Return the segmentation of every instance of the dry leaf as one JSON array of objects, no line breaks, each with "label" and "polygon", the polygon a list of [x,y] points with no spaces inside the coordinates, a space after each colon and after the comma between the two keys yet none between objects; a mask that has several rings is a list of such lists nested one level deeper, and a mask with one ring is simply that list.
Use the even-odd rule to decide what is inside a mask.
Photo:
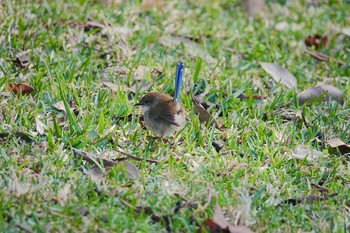
[{"label": "dry leaf", "polygon": [[331,100],[331,101],[334,100],[341,104],[342,106],[344,103],[344,96],[340,89],[337,88],[331,85],[321,85],[321,87],[326,93],[326,101]]},{"label": "dry leaf", "polygon": [[28,66],[29,64],[30,66],[30,62],[29,58],[28,53],[21,53],[16,56],[16,60],[14,62],[19,65],[19,66],[23,68]]},{"label": "dry leaf", "polygon": [[37,116],[36,121],[36,130],[40,135],[44,134],[44,133],[46,126],[47,125],[43,125],[45,124],[41,122]]},{"label": "dry leaf", "polygon": [[210,114],[196,99],[191,92],[192,101],[194,104],[194,113],[198,115],[201,123],[206,123],[206,125],[211,126],[214,124],[215,124],[216,128],[220,130],[224,130],[225,128],[225,126],[219,121],[214,119]]},{"label": "dry leaf", "polygon": [[24,95],[25,94],[29,94],[33,92],[34,90],[33,88],[23,83],[21,84],[19,84],[11,83],[7,85],[8,90],[11,91],[16,94],[20,94]]},{"label": "dry leaf", "polygon": [[[313,100],[324,101],[330,101],[334,100],[341,104],[341,105],[344,104],[344,96],[342,92],[337,88],[331,85],[322,85],[317,87],[311,88],[309,88],[298,94],[297,98],[300,105],[302,105],[308,102]],[[319,97],[323,96],[322,97],[322,98]]]},{"label": "dry leaf", "polygon": [[272,76],[276,82],[284,84],[287,87],[292,89],[296,89],[297,85],[297,81],[295,77],[287,70],[273,63],[264,62],[260,62],[260,64],[264,70]]},{"label": "dry leaf", "polygon": [[218,153],[224,146],[224,142],[220,140],[221,141],[217,140],[213,140],[212,143],[212,145],[216,150]]},{"label": "dry leaf", "polygon": [[331,139],[326,142],[329,146],[333,148],[337,148],[342,154],[346,154],[350,153],[350,145],[348,145],[345,143],[339,138],[334,138],[332,139]]},{"label": "dry leaf", "polygon": [[248,227],[241,225],[234,225],[228,222],[225,218],[221,209],[221,208],[218,203],[216,203],[213,216],[213,220],[208,219],[204,221],[204,226],[210,230],[209,232],[214,233],[220,232],[229,233],[254,233]]},{"label": "dry leaf", "polygon": [[193,104],[194,102],[194,113],[198,115],[201,123],[207,123],[208,125],[208,121],[210,126],[216,123],[215,122],[215,121],[207,110],[199,103],[197,101],[194,97],[192,93],[191,92],[192,100]]},{"label": "dry leaf", "polygon": [[297,145],[296,149],[293,151],[291,153],[294,158],[302,160],[306,158],[309,162],[316,160],[322,156],[324,154],[321,152],[306,146],[301,145]]},{"label": "dry leaf", "polygon": [[139,179],[139,173],[138,169],[135,165],[128,161],[121,161],[121,162],[124,166],[126,173],[127,177],[130,179]]},{"label": "dry leaf", "polygon": [[[67,113],[66,110],[64,103],[64,101],[62,100],[58,102],[54,104],[53,103],[53,107],[57,109],[57,110],[64,111],[62,112]],[[73,102],[72,101],[68,101],[69,106],[71,111],[75,113],[76,115],[75,109],[76,111],[76,107],[73,106]]]}]

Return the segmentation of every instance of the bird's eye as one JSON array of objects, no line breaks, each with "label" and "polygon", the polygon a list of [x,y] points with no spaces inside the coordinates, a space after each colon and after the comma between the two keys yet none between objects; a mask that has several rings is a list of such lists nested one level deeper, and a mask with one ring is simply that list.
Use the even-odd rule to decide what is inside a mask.
[{"label": "bird's eye", "polygon": [[148,104],[149,101],[147,100],[143,103]]}]

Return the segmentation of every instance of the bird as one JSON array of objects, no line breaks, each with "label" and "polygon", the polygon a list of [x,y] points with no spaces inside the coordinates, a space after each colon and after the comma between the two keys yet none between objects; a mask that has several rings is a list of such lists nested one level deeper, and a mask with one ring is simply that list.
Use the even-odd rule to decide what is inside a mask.
[{"label": "bird", "polygon": [[183,62],[178,62],[176,70],[175,85],[175,89],[173,98],[164,93],[158,92],[153,91],[144,95],[141,99],[135,106],[140,106],[144,113],[144,121],[147,128],[158,136],[163,137],[169,136],[174,134],[184,127],[186,123],[186,115],[185,110],[179,98],[182,84],[182,80],[184,73],[184,66]]}]

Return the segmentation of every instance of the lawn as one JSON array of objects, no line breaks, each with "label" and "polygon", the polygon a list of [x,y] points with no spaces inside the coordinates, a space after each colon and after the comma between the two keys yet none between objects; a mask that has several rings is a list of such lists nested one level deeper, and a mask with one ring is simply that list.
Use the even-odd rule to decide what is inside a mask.
[{"label": "lawn", "polygon": [[[310,1],[302,0],[278,1],[268,0],[254,18],[247,16],[239,1],[210,0],[166,1],[157,0],[135,1],[28,1],[0,0],[0,232],[273,232],[350,232],[350,2],[343,0],[330,0]],[[188,121],[186,126],[174,136],[158,138],[145,126],[141,108],[134,106],[144,94],[154,90],[173,95],[176,63],[183,60],[185,67],[181,100],[186,110]],[[321,85],[331,85],[338,92],[338,98],[321,89],[320,97],[308,99],[303,105],[299,94]],[[192,93],[200,104],[194,102]]]}]

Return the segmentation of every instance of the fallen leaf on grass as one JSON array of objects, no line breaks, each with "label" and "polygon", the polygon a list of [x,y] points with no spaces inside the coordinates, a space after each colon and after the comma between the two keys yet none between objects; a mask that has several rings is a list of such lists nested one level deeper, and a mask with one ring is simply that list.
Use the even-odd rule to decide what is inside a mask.
[{"label": "fallen leaf on grass", "polygon": [[27,94],[25,95],[31,94],[34,90],[33,88],[23,83],[19,84],[11,83],[6,85],[8,86],[7,87],[9,91],[11,91],[16,94],[23,94],[21,95]]},{"label": "fallen leaf on grass", "polygon": [[[62,111],[66,113],[67,113],[67,111],[65,107],[64,102],[63,100],[62,100],[58,102],[52,105],[52,106],[58,110]],[[69,105],[71,111],[75,113],[76,108],[74,106],[73,108],[73,103],[72,101],[68,101]]]},{"label": "fallen leaf on grass", "polygon": [[121,162],[123,165],[125,169],[127,177],[130,179],[139,179],[139,173],[138,169],[135,165],[128,161],[121,161]]},{"label": "fallen leaf on grass", "polygon": [[[209,108],[213,105],[214,105],[214,104],[210,102],[206,102],[201,96],[202,95],[199,95],[194,97],[197,102],[198,103],[207,110]],[[217,104],[215,104],[214,108],[218,111],[220,111],[222,109],[221,105]],[[220,116],[222,116],[221,112],[219,115]]]},{"label": "fallen leaf on grass", "polygon": [[30,65],[30,62],[29,57],[27,52],[23,53],[21,53],[17,55],[15,61],[14,59],[14,63],[18,65],[22,68],[26,67]]},{"label": "fallen leaf on grass", "polygon": [[264,70],[272,76],[276,82],[281,83],[287,87],[292,89],[296,89],[297,85],[297,81],[295,77],[287,70],[273,63],[264,62],[260,62],[260,64]]},{"label": "fallen leaf on grass", "polygon": [[194,113],[198,115],[201,123],[207,123],[205,124],[211,126],[215,124],[216,128],[220,130],[222,130],[226,127],[220,122],[215,120],[205,108],[199,103],[197,101],[194,97],[192,93],[191,92],[192,101],[194,104]]},{"label": "fallen leaf on grass", "polygon": [[322,86],[312,87],[314,88],[309,88],[298,94],[297,98],[300,105],[302,105],[308,102],[313,100],[324,101],[330,101],[334,100],[336,101],[342,105],[344,104],[344,96],[342,92],[337,88],[331,85],[320,85]]},{"label": "fallen leaf on grass", "polygon": [[223,141],[213,140],[212,143],[212,145],[216,150],[218,153],[224,146],[224,142]]},{"label": "fallen leaf on grass", "polygon": [[317,34],[313,35],[310,35],[306,38],[305,38],[304,42],[307,47],[311,47],[314,46],[316,48],[325,47],[327,46],[329,41],[327,36],[324,36]]},{"label": "fallen leaf on grass", "polygon": [[40,135],[44,134],[45,128],[46,130],[46,125],[43,125],[45,124],[41,122],[37,116],[36,121],[36,130]]},{"label": "fallen leaf on grass", "polygon": [[[92,178],[93,179],[99,181],[105,176],[105,174],[99,167],[99,163],[102,163],[106,171],[108,171],[113,167],[119,162],[123,165],[126,172],[127,177],[131,179],[139,179],[139,173],[138,169],[135,165],[128,161],[126,161],[126,158],[119,158],[114,161],[115,160],[99,157],[94,156],[84,151],[74,148],[72,148],[74,155],[86,161],[91,163],[96,164],[96,166],[89,170],[89,174]],[[126,153],[119,150],[118,150],[121,154],[126,155],[130,158],[140,161],[144,160],[146,161],[155,162],[157,161],[143,159],[135,156],[129,155]]]},{"label": "fallen leaf on grass", "polygon": [[350,153],[350,145],[349,145],[345,143],[339,138],[335,138],[331,139],[326,142],[330,147],[338,149],[342,154],[346,154]]},{"label": "fallen leaf on grass", "polygon": [[301,145],[297,145],[296,149],[293,151],[291,153],[294,158],[302,160],[306,158],[309,162],[316,160],[322,156],[324,154],[321,152],[306,146]]},{"label": "fallen leaf on grass", "polygon": [[[221,208],[218,203],[216,203],[212,220],[210,219],[206,219],[203,224],[204,228],[209,230],[210,233],[252,233],[254,232],[247,227],[242,225],[234,225],[228,222],[224,216]],[[197,233],[199,233],[203,232],[202,229],[198,229]],[[206,232],[208,231],[203,231]]]}]

